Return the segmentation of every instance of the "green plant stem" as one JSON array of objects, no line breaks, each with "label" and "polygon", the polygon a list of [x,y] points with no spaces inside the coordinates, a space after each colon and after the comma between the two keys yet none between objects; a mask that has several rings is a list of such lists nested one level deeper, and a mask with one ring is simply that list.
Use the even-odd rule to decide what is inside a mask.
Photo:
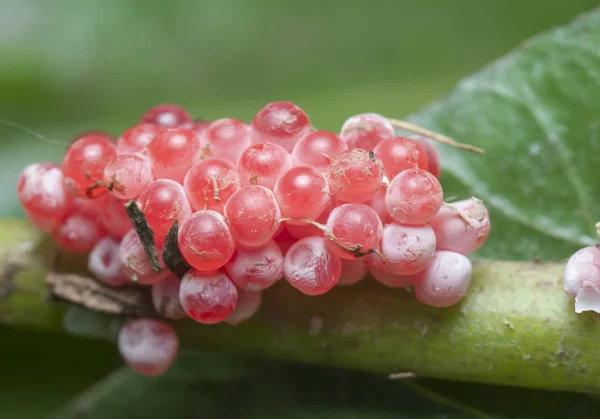
[{"label": "green plant stem", "polygon": [[[468,295],[461,304],[447,309],[435,309],[418,303],[407,290],[389,289],[367,280],[352,287],[339,287],[323,296],[315,297],[304,296],[282,282],[265,292],[263,305],[254,319],[239,326],[220,325],[206,326],[187,321],[178,322],[177,327],[183,345],[190,347],[208,347],[251,355],[267,356],[297,361],[366,370],[384,374],[408,370],[418,376],[520,386],[544,389],[600,392],[600,318],[593,314],[575,315],[572,302],[562,290],[563,263],[479,261],[475,264],[473,281]],[[43,278],[49,257],[43,257],[45,247],[29,252],[40,237],[22,222],[4,221],[0,223],[0,267],[5,274],[0,279],[0,322],[62,331],[65,305],[53,303],[44,298]],[[79,327],[79,333],[104,336],[99,322],[92,322],[88,329]],[[18,260],[22,267],[10,279],[6,274]],[[119,318],[106,318],[114,330]],[[72,270],[81,270],[72,259],[68,265]]]}]

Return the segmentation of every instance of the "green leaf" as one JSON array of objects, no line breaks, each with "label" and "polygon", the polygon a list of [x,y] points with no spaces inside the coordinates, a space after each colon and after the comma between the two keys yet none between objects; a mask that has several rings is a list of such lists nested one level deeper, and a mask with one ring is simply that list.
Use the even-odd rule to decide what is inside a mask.
[{"label": "green leaf", "polygon": [[125,367],[118,369],[83,392],[52,415],[50,419],[136,418],[134,417],[155,418],[186,419],[192,417],[210,417],[215,389],[230,381],[242,380],[247,376],[256,376],[258,363],[225,356],[209,351],[193,353],[183,351],[166,375],[156,378],[141,377]]},{"label": "green leaf", "polygon": [[[203,353],[181,357],[168,373],[158,378],[146,378],[138,376],[124,368],[116,371],[75,398],[48,419],[123,419],[133,417],[183,419],[195,418],[296,419],[396,419],[413,418],[484,419],[514,417],[533,419],[561,419],[565,417],[596,418],[598,403],[584,395],[557,392],[549,399],[548,393],[537,391],[522,391],[504,387],[480,386],[428,380],[413,381],[393,380],[357,372],[292,364],[270,363],[255,364],[252,368],[236,359],[221,354]],[[246,373],[231,374],[240,368]],[[217,370],[226,372],[214,375]]]},{"label": "green leaf", "polygon": [[[127,418],[131,417],[185,419],[192,417],[236,417],[252,419],[299,418],[404,419],[416,414],[432,417],[441,415],[451,418],[489,418],[486,414],[466,406],[447,406],[443,397],[434,402],[426,395],[402,384],[361,373],[277,363],[265,364],[259,369],[249,370],[237,360],[227,356],[202,352],[181,357],[165,376],[154,378],[140,377],[126,368],[119,369],[82,393],[47,419],[64,419]],[[246,374],[213,374],[219,370],[239,370],[240,366],[246,369]]]},{"label": "green leaf", "polygon": [[19,329],[0,326],[0,354],[2,358],[0,369],[0,417],[8,419],[22,419],[43,418],[50,412],[55,410],[79,392],[104,376],[107,372],[121,364],[118,352],[112,344],[95,340],[78,338],[69,335]]},{"label": "green leaf", "polygon": [[53,415],[48,419],[58,419],[133,418],[137,417],[152,418],[164,418],[181,419],[195,417],[193,412],[198,412],[209,416],[211,412],[210,408],[211,404],[210,391],[193,381],[172,378],[166,375],[156,379],[149,379],[137,376],[127,368],[123,367],[96,384]]},{"label": "green leaf", "polygon": [[470,155],[458,150],[443,147],[441,158],[445,172],[442,181],[446,196],[466,197],[474,195],[484,200],[491,213],[492,227],[490,239],[477,255],[488,258],[520,260],[538,257],[543,259],[566,258],[576,249],[597,242],[594,225],[600,218],[600,92],[600,10],[577,19],[570,25],[540,35],[523,43],[521,47],[478,73],[463,80],[452,93],[413,117],[413,121],[458,139],[485,148],[485,156]]}]

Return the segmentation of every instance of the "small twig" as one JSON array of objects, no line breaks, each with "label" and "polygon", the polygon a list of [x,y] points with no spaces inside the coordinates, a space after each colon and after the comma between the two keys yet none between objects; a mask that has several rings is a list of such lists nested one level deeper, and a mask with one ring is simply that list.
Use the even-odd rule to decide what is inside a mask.
[{"label": "small twig", "polygon": [[280,223],[285,222],[291,221],[297,223],[305,224],[309,224],[314,226],[321,230],[321,231],[326,232],[326,227],[323,225],[319,223],[314,220],[306,219],[300,219],[294,218],[286,217],[280,219]]},{"label": "small twig", "polygon": [[335,245],[339,248],[352,255],[356,258],[360,258],[361,257],[366,256],[372,253],[376,253],[378,256],[382,257],[381,253],[377,249],[373,248],[368,249],[364,250],[360,245],[351,246],[351,247],[347,246],[342,243],[332,234],[326,231],[325,236]]},{"label": "small twig", "polygon": [[190,265],[187,263],[179,250],[178,243],[178,222],[176,219],[168,233],[163,251],[163,259],[166,266],[169,270],[175,274],[178,278],[182,279],[184,274],[190,269]]},{"label": "small twig", "polygon": [[94,180],[94,183],[86,188],[85,190],[85,194],[88,199],[93,199],[94,197],[94,191],[105,186],[103,182],[98,180]]},{"label": "small twig", "polygon": [[49,296],[54,299],[61,300],[81,306],[93,311],[113,315],[150,315],[154,313],[153,307],[145,288],[111,288],[91,278],[74,274],[62,274],[51,272],[46,275],[45,281],[48,287]]},{"label": "small twig", "polygon": [[440,143],[448,145],[452,147],[476,153],[483,154],[484,150],[480,148],[467,144],[460,143],[444,135],[431,131],[427,129],[405,121],[391,118],[387,118],[394,128],[405,130],[428,138],[436,141]]},{"label": "small twig", "polygon": [[125,208],[134,228],[138,235],[149,261],[152,270],[157,273],[161,271],[161,268],[159,263],[158,256],[154,239],[154,233],[150,227],[143,211],[139,207],[135,201],[131,200],[125,204]]},{"label": "small twig", "polygon": [[376,249],[373,248],[369,249],[364,249],[359,245],[349,247],[340,242],[334,235],[327,231],[327,228],[323,225],[313,220],[305,219],[282,218],[280,222],[292,221],[299,222],[312,225],[316,227],[321,230],[328,239],[339,248],[352,255],[357,258],[358,258],[374,253],[381,257],[383,260],[383,255]]}]

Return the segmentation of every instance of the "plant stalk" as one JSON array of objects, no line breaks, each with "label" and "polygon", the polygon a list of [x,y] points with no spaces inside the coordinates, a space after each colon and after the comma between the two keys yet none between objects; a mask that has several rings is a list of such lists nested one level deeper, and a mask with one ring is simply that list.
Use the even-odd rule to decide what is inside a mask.
[{"label": "plant stalk", "polygon": [[[476,261],[474,265],[474,277],[468,295],[459,305],[446,309],[431,308],[417,302],[407,290],[386,288],[367,279],[354,286],[337,288],[322,296],[314,297],[304,296],[283,281],[265,292],[263,304],[255,318],[239,326],[221,325],[206,326],[189,321],[176,322],[183,346],[202,348],[206,347],[244,354],[364,370],[387,375],[409,371],[418,376],[545,389],[600,392],[600,317],[591,313],[575,314],[572,302],[562,290],[563,263]],[[0,223],[0,323],[58,331],[64,330],[65,304],[48,301],[44,279],[54,252],[48,244],[40,245],[40,236],[23,222],[6,220]],[[105,320],[78,329],[79,333],[102,337],[104,325],[114,332],[124,318],[95,314]],[[81,258],[62,259],[57,269],[83,273]]]}]

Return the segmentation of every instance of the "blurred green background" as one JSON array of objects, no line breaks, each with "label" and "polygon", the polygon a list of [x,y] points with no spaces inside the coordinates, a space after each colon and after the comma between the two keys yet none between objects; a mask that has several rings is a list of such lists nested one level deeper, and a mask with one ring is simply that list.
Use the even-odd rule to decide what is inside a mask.
[{"label": "blurred green background", "polygon": [[[21,167],[30,162],[44,160],[58,161],[65,145],[78,131],[96,128],[105,129],[117,134],[136,121],[146,108],[161,102],[175,102],[187,107],[195,116],[211,119],[228,116],[249,120],[260,107],[273,100],[291,100],[303,107],[318,128],[337,130],[350,114],[376,112],[397,118],[419,109],[452,87],[461,78],[503,54],[536,33],[567,21],[600,2],[589,0],[347,0],[341,1],[305,0],[301,2],[224,0],[152,2],[145,0],[0,0],[0,176],[7,183],[0,191],[0,210],[4,216],[21,214],[14,193],[14,184]],[[0,332],[0,418],[41,418],[120,364],[115,348],[108,344],[1,327]]]}]

